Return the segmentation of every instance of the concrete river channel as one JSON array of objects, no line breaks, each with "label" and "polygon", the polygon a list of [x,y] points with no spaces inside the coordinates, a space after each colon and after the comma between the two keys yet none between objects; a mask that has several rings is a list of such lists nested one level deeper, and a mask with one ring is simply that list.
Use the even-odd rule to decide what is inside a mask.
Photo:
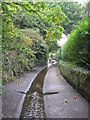
[{"label": "concrete river channel", "polygon": [[43,88],[44,78],[47,72],[47,67],[43,69],[37,76],[34,80],[29,90],[26,95],[25,100],[23,104],[22,111],[21,112],[20,119],[25,118],[45,118],[44,104],[43,97]]},{"label": "concrete river channel", "polygon": [[46,67],[40,72],[39,73],[36,77],[32,83],[30,88],[26,94],[26,96],[23,105],[22,110],[20,116],[20,118],[21,120],[25,118],[30,119],[36,119],[41,118],[45,119],[50,118],[72,118],[72,119],[73,120],[73,118],[84,118],[83,120],[87,120],[89,114],[88,109],[88,103],[84,97],[79,94],[73,87],[68,84],[68,83],[63,77],[60,73],[59,68],[58,70],[57,66],[53,66],[48,69],[48,67]]}]

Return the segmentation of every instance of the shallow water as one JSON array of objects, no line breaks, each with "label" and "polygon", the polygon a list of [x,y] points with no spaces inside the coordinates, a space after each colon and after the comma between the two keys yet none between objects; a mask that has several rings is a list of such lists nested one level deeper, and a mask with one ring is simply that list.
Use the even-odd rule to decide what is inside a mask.
[{"label": "shallow water", "polygon": [[44,81],[44,78],[46,74],[47,70],[47,68],[45,68],[45,69],[41,71],[35,79],[26,95],[22,110],[20,118],[45,118],[44,105],[43,98],[43,94],[42,90]]}]

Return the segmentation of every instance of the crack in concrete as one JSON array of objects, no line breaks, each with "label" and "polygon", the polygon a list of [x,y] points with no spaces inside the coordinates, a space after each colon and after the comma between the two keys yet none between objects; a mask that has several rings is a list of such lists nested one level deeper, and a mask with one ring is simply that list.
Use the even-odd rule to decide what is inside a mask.
[{"label": "crack in concrete", "polygon": [[27,94],[25,92],[21,91],[16,91],[16,92],[24,94]]},{"label": "crack in concrete", "polygon": [[43,95],[47,95],[58,94],[60,92],[52,92],[48,93],[43,93]]}]

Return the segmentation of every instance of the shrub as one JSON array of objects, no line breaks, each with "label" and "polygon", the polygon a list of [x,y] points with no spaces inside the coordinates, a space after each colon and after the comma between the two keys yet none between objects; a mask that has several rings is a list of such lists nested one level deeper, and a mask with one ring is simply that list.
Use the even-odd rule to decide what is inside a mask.
[{"label": "shrub", "polygon": [[71,33],[69,36],[69,37],[63,48],[63,60],[74,62],[74,63],[80,65],[78,66],[82,66],[86,68],[90,69],[90,47],[89,32],[89,24],[90,18],[85,19],[87,20],[81,22],[76,29],[72,32]]},{"label": "shrub", "polygon": [[61,58],[61,48],[57,50],[59,51],[56,52],[56,59],[59,61]]},{"label": "shrub", "polygon": [[[38,63],[40,64],[46,61],[46,57],[48,48],[45,41],[44,41],[42,36],[40,34],[38,30],[28,29],[26,29],[22,30],[22,34],[21,35],[18,33],[14,31],[14,26],[12,26],[13,33],[10,32],[12,31],[7,30],[6,33],[7,34],[3,34],[2,46],[3,44],[3,81],[8,81],[13,80],[18,76],[25,72],[25,71],[29,71],[29,70],[33,69],[33,68],[37,62]],[[13,35],[11,36],[9,36],[7,35],[9,34],[8,33]],[[4,27],[3,26],[3,30],[2,32],[4,33]],[[7,40],[7,36],[8,36],[8,38]],[[21,31],[20,29],[19,31]]]},{"label": "shrub", "polygon": [[48,50],[48,46],[47,46],[46,42],[40,34],[39,29],[23,29],[23,36],[22,41],[25,42],[23,43],[28,45],[31,46],[32,51],[34,51],[34,54],[37,60],[37,63],[41,64],[42,63],[46,62],[46,58]]}]

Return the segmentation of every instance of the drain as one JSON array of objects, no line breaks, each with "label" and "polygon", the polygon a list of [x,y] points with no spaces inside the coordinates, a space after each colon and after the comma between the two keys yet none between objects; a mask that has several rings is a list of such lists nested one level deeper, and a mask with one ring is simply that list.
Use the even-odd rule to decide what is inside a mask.
[{"label": "drain", "polygon": [[47,95],[58,94],[60,92],[51,92],[47,93],[43,93],[43,95]]},{"label": "drain", "polygon": [[21,91],[16,91],[16,92],[24,94],[27,94],[25,92]]}]

